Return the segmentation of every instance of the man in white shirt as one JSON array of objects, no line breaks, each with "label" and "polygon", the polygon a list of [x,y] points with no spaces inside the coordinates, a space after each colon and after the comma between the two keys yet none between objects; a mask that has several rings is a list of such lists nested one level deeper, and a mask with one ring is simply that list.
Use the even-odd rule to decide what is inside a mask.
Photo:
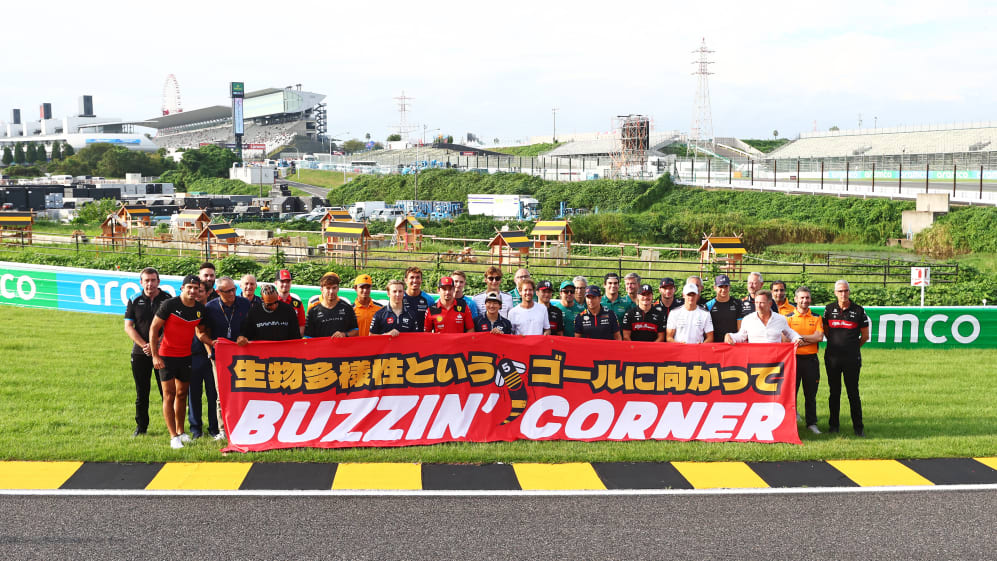
[{"label": "man in white shirt", "polygon": [[805,342],[800,336],[790,328],[784,316],[772,313],[773,296],[770,290],[758,290],[753,297],[756,311],[743,318],[740,329],[735,333],[729,333],[725,335],[725,342],[731,344],[747,342],[752,343],[774,343],[783,341],[783,335],[798,346]]},{"label": "man in white shirt", "polygon": [[520,280],[519,289],[522,299],[519,305],[511,309],[508,314],[508,318],[513,328],[513,334],[520,335],[550,335],[550,326],[547,308],[534,302],[535,288],[535,282],[528,277]]},{"label": "man in white shirt", "polygon": [[699,287],[693,283],[687,283],[682,291],[686,301],[681,308],[675,308],[668,314],[666,334],[668,342],[675,342],[689,344],[712,343],[714,330],[710,313],[698,306]]}]

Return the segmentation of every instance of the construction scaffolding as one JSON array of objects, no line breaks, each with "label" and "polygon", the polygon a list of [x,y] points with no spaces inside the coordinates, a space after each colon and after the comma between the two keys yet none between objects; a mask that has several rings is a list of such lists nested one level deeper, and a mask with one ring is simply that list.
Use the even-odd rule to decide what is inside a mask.
[{"label": "construction scaffolding", "polygon": [[650,119],[644,115],[630,114],[632,115],[617,116],[614,120],[614,145],[611,155],[612,162],[611,175],[616,178],[641,178],[649,173],[647,165],[647,156],[651,126]]}]

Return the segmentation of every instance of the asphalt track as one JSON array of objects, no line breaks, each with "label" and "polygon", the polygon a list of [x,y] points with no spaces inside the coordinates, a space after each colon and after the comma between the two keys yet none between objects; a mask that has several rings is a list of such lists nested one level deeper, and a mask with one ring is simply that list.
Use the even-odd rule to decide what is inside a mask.
[{"label": "asphalt track", "polygon": [[286,559],[295,558],[350,559],[775,559],[995,559],[993,532],[997,519],[997,489],[982,490],[865,492],[828,493],[795,491],[783,494],[696,494],[648,496],[250,496],[3,496],[0,508],[0,559]]}]

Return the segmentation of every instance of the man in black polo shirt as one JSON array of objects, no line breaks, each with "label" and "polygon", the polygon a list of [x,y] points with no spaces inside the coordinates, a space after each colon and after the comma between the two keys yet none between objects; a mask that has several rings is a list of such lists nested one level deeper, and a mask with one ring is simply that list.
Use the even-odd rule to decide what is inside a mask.
[{"label": "man in black polo shirt", "polygon": [[354,309],[338,296],[340,277],[335,272],[328,272],[321,277],[320,283],[321,296],[319,302],[310,309],[307,314],[304,335],[309,338],[322,337],[340,338],[345,337],[354,337],[359,335],[358,325]]},{"label": "man in black polo shirt", "polygon": [[263,284],[261,290],[261,304],[252,307],[242,325],[236,343],[241,346],[245,346],[249,341],[280,341],[301,339],[296,310],[290,304],[280,301],[276,287],[271,284]]},{"label": "man in black polo shirt", "polygon": [[755,306],[754,299],[757,292],[763,288],[763,278],[761,273],[757,272],[751,272],[748,276],[746,284],[748,294],[742,301],[742,317],[745,317],[755,312]]},{"label": "man in black polo shirt", "polygon": [[564,334],[564,315],[562,310],[551,303],[553,292],[553,285],[551,281],[547,280],[541,280],[537,285],[537,290],[539,303],[547,308],[548,312],[548,319],[550,326],[550,334],[561,336]]},{"label": "man in black polo shirt", "polygon": [[401,280],[393,279],[387,283],[386,288],[389,298],[388,304],[376,311],[371,322],[370,335],[388,335],[394,337],[402,333],[408,333],[421,332],[424,327],[424,320],[425,314],[413,309],[406,309],[404,304],[405,286]]},{"label": "man in black polo shirt", "polygon": [[474,331],[481,333],[506,334],[513,334],[513,329],[511,322],[499,314],[503,303],[503,299],[501,293],[497,291],[486,292],[485,299],[485,311],[474,320]]},{"label": "man in black polo shirt", "polygon": [[666,332],[666,311],[660,306],[653,303],[654,289],[650,284],[643,284],[638,288],[637,306],[627,311],[624,316],[622,324],[623,341],[664,342]]},{"label": "man in black polo shirt", "polygon": [[614,340],[623,340],[615,313],[603,307],[601,303],[602,294],[599,286],[588,286],[585,293],[586,309],[575,317],[575,338]]},{"label": "man in black polo shirt", "polygon": [[714,328],[714,341],[723,341],[726,334],[738,332],[743,314],[743,302],[730,298],[730,281],[728,275],[720,274],[715,279],[715,289],[717,296],[706,303],[706,308],[710,313]]},{"label": "man in black polo shirt", "polygon": [[855,435],[865,437],[860,396],[858,387],[861,364],[860,348],[869,340],[869,320],[863,308],[850,300],[850,286],[846,280],[840,280],[835,283],[835,294],[837,301],[826,306],[823,317],[823,327],[827,342],[825,353],[825,365],[830,393],[829,398],[829,432],[836,433],[840,430],[839,425],[841,382],[843,377],[849,402],[852,422]]},{"label": "man in black polo shirt", "polygon": [[[158,271],[152,267],[141,270],[140,277],[142,292],[128,302],[124,319],[124,331],[134,343],[131,353],[131,367],[136,389],[135,414],[136,428],[132,436],[146,434],[149,423],[149,396],[151,389],[151,376],[156,375],[153,365],[148,340],[152,320],[160,305],[171,296],[159,288],[160,280]],[[162,398],[162,390],[157,379],[156,386]]]}]

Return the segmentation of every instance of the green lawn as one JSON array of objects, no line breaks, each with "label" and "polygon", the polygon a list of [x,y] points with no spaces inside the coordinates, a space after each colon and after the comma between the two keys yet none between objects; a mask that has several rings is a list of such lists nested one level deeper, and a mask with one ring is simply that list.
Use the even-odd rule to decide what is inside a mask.
[{"label": "green lawn", "polygon": [[[179,451],[170,450],[155,390],[150,415],[152,421],[148,436],[133,439],[134,393],[128,358],[130,343],[123,332],[121,317],[0,306],[0,404],[0,460],[167,461],[372,461],[485,463],[512,462],[715,460],[764,461],[863,458],[981,457],[997,455],[997,399],[997,373],[992,350],[968,351],[865,351],[862,385],[868,439],[853,438],[843,396],[842,436],[802,432],[803,445],[681,442],[528,442],[436,445],[395,448],[327,450],[301,449],[222,456],[220,443],[203,439]],[[826,428],[827,382],[822,381],[817,403],[821,429]]]},{"label": "green lawn", "polygon": [[[306,169],[299,169],[296,173],[288,176],[287,179],[293,181],[330,189],[344,184],[344,172]],[[358,174],[352,173],[346,173],[346,178],[351,179],[358,176]]]}]

